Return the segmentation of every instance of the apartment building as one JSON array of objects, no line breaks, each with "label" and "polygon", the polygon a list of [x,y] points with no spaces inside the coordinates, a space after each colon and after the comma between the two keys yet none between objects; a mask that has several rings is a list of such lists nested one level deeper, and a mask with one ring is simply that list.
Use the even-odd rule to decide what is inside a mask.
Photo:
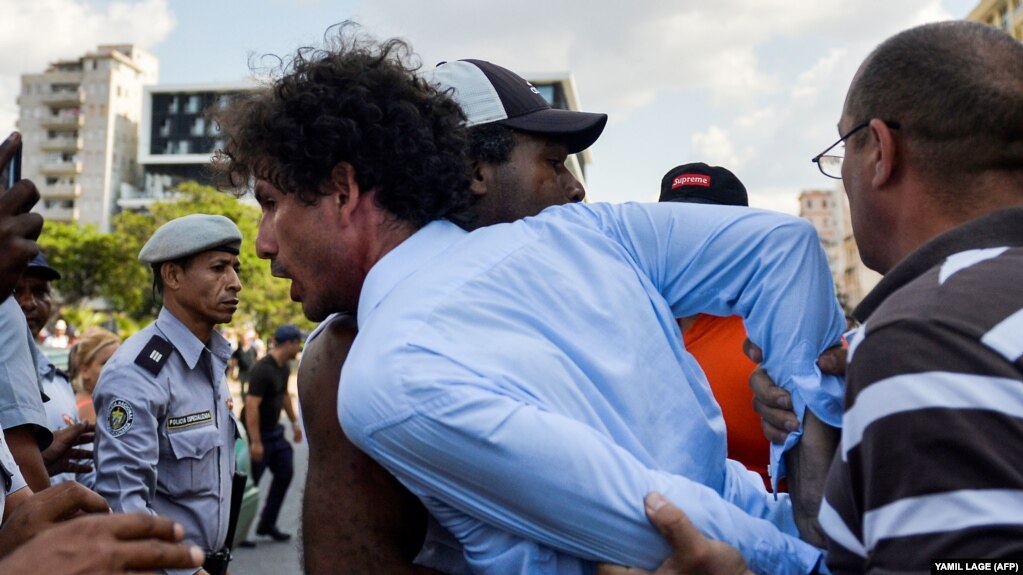
[{"label": "apartment building", "polygon": [[1023,41],[1023,0],[981,0],[965,19],[967,20],[986,23],[1003,30],[1019,41]]},{"label": "apartment building", "polygon": [[142,120],[139,127],[138,150],[139,175],[130,186],[125,187],[118,203],[120,209],[145,211],[152,202],[172,199],[176,188],[183,182],[194,181],[208,185],[213,183],[209,166],[214,151],[222,146],[217,126],[209,119],[208,113],[212,106],[226,106],[238,94],[255,89],[257,85],[253,82],[146,86],[142,94]]},{"label": "apartment building", "polygon": [[40,191],[41,199],[36,208],[47,220],[93,224],[108,232],[122,184],[135,180],[137,172],[136,156],[143,87],[158,81],[158,60],[154,55],[134,45],[100,45],[97,49],[76,58],[54,62],[43,73],[22,75],[18,101],[20,110],[18,126],[23,138],[23,177],[34,180]]},{"label": "apartment building", "polygon": [[880,274],[866,268],[861,261],[853,233],[847,197],[840,181],[835,188],[828,190],[808,190],[800,193],[800,216],[810,221],[817,231],[826,255],[838,296],[848,310],[854,308],[877,283],[881,278]]}]

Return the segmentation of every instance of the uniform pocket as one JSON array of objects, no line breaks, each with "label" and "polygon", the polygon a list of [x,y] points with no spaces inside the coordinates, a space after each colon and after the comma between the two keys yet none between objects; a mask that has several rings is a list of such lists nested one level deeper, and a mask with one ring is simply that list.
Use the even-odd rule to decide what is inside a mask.
[{"label": "uniform pocket", "polygon": [[158,469],[158,482],[162,484],[167,492],[172,495],[195,495],[216,493],[219,488],[217,457],[217,447],[222,447],[221,435],[216,427],[211,424],[201,427],[168,433],[168,440],[175,458],[166,469]]}]

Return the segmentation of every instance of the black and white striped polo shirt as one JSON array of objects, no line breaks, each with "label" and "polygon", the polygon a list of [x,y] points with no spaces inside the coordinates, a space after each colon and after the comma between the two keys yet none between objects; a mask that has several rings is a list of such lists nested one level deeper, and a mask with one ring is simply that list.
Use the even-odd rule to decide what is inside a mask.
[{"label": "black and white striped polo shirt", "polygon": [[972,221],[932,240],[893,269],[855,312],[865,325],[850,345],[842,439],[829,474],[819,520],[829,539],[828,563],[834,573],[928,571],[931,558],[1023,557],[1023,208],[1011,208]]}]

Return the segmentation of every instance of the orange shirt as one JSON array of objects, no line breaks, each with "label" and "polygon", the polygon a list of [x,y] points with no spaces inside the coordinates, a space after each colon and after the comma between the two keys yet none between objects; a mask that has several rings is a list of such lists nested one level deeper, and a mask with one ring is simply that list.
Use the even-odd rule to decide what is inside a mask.
[{"label": "orange shirt", "polygon": [[705,373],[713,393],[722,410],[727,430],[727,443],[728,457],[738,461],[751,470],[760,474],[770,491],[770,481],[768,473],[769,453],[769,443],[762,431],[759,415],[752,408],[753,395],[748,383],[750,375],[757,366],[743,354],[742,347],[747,332],[739,316],[723,317],[700,315],[683,336],[685,347],[696,359]]}]

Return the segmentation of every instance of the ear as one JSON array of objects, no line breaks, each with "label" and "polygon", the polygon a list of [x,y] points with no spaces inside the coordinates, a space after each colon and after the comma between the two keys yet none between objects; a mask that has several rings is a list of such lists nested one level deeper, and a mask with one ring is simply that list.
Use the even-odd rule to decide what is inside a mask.
[{"label": "ear", "polygon": [[471,181],[470,190],[473,195],[479,197],[486,195],[489,182],[492,176],[493,170],[493,165],[487,162],[475,160],[471,164]]},{"label": "ear", "polygon": [[339,162],[332,170],[329,178],[328,189],[329,195],[325,200],[335,202],[343,218],[348,219],[356,209],[363,196],[357,181],[354,167],[349,162]]},{"label": "ear", "polygon": [[870,133],[875,147],[874,168],[874,174],[872,180],[873,187],[878,190],[891,182],[897,169],[903,160],[899,152],[892,129],[882,120],[875,118],[869,124]]},{"label": "ear", "polygon": [[184,281],[184,269],[176,263],[170,262],[164,262],[160,268],[161,277],[165,292],[169,290],[176,291],[180,288]]}]

